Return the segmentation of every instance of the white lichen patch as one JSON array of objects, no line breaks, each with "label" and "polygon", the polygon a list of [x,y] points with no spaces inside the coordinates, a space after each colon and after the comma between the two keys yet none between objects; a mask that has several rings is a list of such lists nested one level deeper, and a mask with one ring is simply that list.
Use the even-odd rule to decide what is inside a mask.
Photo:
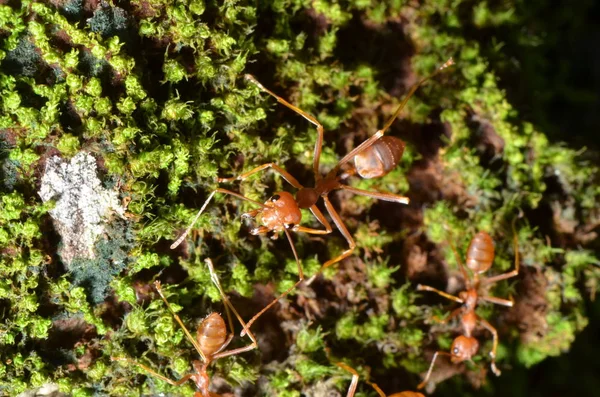
[{"label": "white lichen patch", "polygon": [[43,201],[56,200],[56,205],[49,213],[53,219],[55,227],[62,239],[62,246],[59,252],[64,263],[68,266],[74,258],[82,258],[91,259],[95,258],[94,245],[99,236],[104,233],[104,225],[107,221],[108,216],[111,212],[123,217],[125,210],[119,201],[117,191],[108,190],[103,187],[97,176],[96,160],[90,154],[83,152],[74,156],[69,163],[57,156],[47,159],[45,172],[42,178],[39,194]]},{"label": "white lichen patch", "polygon": [[16,397],[66,397],[66,395],[60,392],[58,385],[51,383],[46,383],[42,387],[30,390],[21,393]]}]

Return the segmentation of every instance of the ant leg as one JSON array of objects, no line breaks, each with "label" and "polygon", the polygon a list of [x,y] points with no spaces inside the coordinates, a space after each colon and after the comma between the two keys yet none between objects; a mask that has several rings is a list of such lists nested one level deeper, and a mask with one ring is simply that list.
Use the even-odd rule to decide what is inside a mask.
[{"label": "ant leg", "polygon": [[292,230],[295,232],[302,232],[310,234],[316,234],[321,235],[328,234],[332,232],[332,229],[328,230],[317,229],[300,226],[295,226]]},{"label": "ant leg", "polygon": [[[381,397],[387,397],[386,395],[380,388],[376,383],[371,382],[368,380],[364,381],[371,386],[379,395]],[[401,392],[400,394],[402,394]]]},{"label": "ant leg", "polygon": [[410,199],[408,197],[394,194],[390,193],[378,192],[370,191],[359,189],[346,185],[339,185],[339,188],[350,192],[351,193],[364,196],[370,197],[381,200],[385,201],[396,202],[403,204],[409,204]]},{"label": "ant leg", "polygon": [[462,275],[467,288],[467,289],[471,288],[471,280],[469,277],[465,267],[458,253],[456,248],[452,242],[452,238],[451,237],[448,241],[448,242],[454,255],[456,261],[459,267],[460,271]]},{"label": "ant leg", "polygon": [[323,198],[326,209],[337,227],[349,244],[349,248],[347,249],[341,254],[336,257],[331,259],[324,263],[317,273],[310,278],[307,282],[307,285],[310,285],[314,280],[316,276],[328,267],[338,262],[351,255],[355,248],[356,244],[342,220],[340,216],[334,208],[327,196],[323,196]]},{"label": "ant leg", "polygon": [[313,168],[316,180],[320,180],[319,165],[324,137],[324,128],[315,117],[295,106],[266,88],[253,76],[246,73],[245,78],[253,83],[261,90],[272,96],[280,103],[303,117],[312,124],[316,126],[318,135],[317,136],[317,140],[315,146],[314,153]]},{"label": "ant leg", "polygon": [[311,234],[320,234],[318,235],[328,234],[332,232],[332,228],[330,224],[315,204],[309,208],[313,214],[322,225],[325,226],[325,230],[321,229],[310,228],[298,225],[295,226],[291,229],[295,232],[303,232]]},{"label": "ant leg", "polygon": [[434,292],[441,296],[459,303],[464,303],[464,301],[460,298],[455,296],[439,290],[429,286],[425,285],[418,284],[417,287],[417,291],[429,291]]},{"label": "ant leg", "polygon": [[325,226],[326,230],[330,233],[332,232],[332,228],[329,222],[325,217],[318,207],[317,208],[316,204],[309,208],[312,213],[323,226]]},{"label": "ant leg", "polygon": [[453,58],[449,58],[448,60],[441,65],[432,73],[419,81],[412,86],[409,90],[405,97],[402,101],[397,109],[392,116],[386,123],[380,131],[385,133],[396,119],[407,103],[408,101],[420,86],[428,80],[432,78],[445,69],[450,66],[454,64]]},{"label": "ant leg", "polygon": [[479,299],[485,301],[495,304],[496,304],[508,307],[513,307],[514,303],[512,300],[510,300],[489,296],[480,296]]},{"label": "ant leg", "polygon": [[498,343],[498,334],[496,329],[492,325],[482,318],[478,316],[478,318],[483,327],[492,333],[493,339],[493,345],[492,349],[490,353],[491,361],[491,370],[496,376],[500,376],[501,372],[496,366],[495,362],[496,354]]},{"label": "ant leg", "polygon": [[453,318],[460,314],[462,310],[462,307],[459,307],[451,312],[449,315],[444,318],[443,319],[437,316],[432,316],[432,320],[439,324],[445,324],[447,323]]},{"label": "ant leg", "polygon": [[516,276],[520,273],[517,265],[517,269],[514,270],[506,273],[490,277],[484,278],[481,282],[482,285],[487,285],[495,283],[499,281],[511,278]]},{"label": "ant leg", "polygon": [[205,363],[207,360],[201,348],[196,340],[185,326],[178,315],[174,311],[164,295],[162,291],[161,284],[158,280],[153,283],[156,289],[162,299],[165,303],[176,321],[181,327],[188,340],[190,341],[197,351],[202,358]]},{"label": "ant leg", "polygon": [[519,253],[518,242],[518,238],[515,227],[516,217],[512,223],[513,236],[513,240],[515,256],[515,269],[509,272],[502,274],[486,278],[480,282],[484,285],[487,285],[495,283],[499,281],[514,277],[518,275],[520,267]]},{"label": "ant leg", "polygon": [[160,379],[169,384],[173,386],[179,386],[186,382],[191,378],[192,378],[193,374],[188,374],[176,381],[166,377],[162,375],[145,365],[137,362],[129,358],[121,357],[111,357],[111,361],[125,361],[129,363],[133,364],[143,369],[150,374],[155,377]]},{"label": "ant leg", "polygon": [[431,375],[436,360],[439,355],[444,355],[451,356],[451,354],[446,352],[440,351],[436,351],[436,352],[433,357],[431,363],[424,379],[417,387],[417,389],[422,389],[427,383]]},{"label": "ant leg", "polygon": [[349,161],[359,153],[374,144],[380,137],[384,135],[406,105],[408,101],[420,86],[428,80],[432,78],[444,69],[454,64],[453,58],[450,58],[432,73],[419,81],[412,86],[392,116],[380,130],[379,130],[372,136],[366,140],[356,148],[342,158],[338,164],[334,168],[336,174],[342,165]]},{"label": "ant leg", "polygon": [[351,373],[352,374],[352,378],[351,383],[348,389],[346,397],[354,397],[358,384],[359,379],[359,375],[357,371],[353,368],[346,364],[342,362],[335,362],[334,364],[339,367]]},{"label": "ant leg", "polygon": [[294,177],[285,170],[276,164],[272,163],[266,163],[255,168],[247,172],[241,174],[237,176],[228,178],[219,178],[216,180],[220,183],[236,181],[242,181],[246,179],[252,175],[262,171],[268,168],[272,169],[279,174],[289,183],[294,187],[299,189],[303,187]]},{"label": "ant leg", "polygon": [[264,204],[246,197],[238,193],[229,190],[218,188],[213,190],[200,209],[186,230],[169,248],[174,249],[182,243],[185,238],[190,232],[197,221],[206,208],[208,204],[215,194],[215,193],[219,193],[231,195],[236,197],[253,203],[260,206],[260,207],[265,208]]},{"label": "ant leg", "polygon": [[209,257],[205,261],[209,269],[212,282],[217,288],[225,305],[229,325],[232,333],[224,345],[217,353],[212,356],[212,360],[219,358],[237,354],[255,349],[257,346],[257,342],[254,335],[249,329],[247,332],[248,336],[253,342],[247,346],[227,351],[220,351],[223,349],[229,344],[233,336],[233,324],[230,312],[230,310],[232,311],[244,329],[246,324],[225,294],[220,284],[220,282],[216,273],[212,262]]},{"label": "ant leg", "polygon": [[288,295],[291,291],[295,289],[304,279],[304,275],[301,263],[296,250],[292,239],[289,230],[283,229],[287,237],[291,247],[297,264],[299,279],[294,285],[285,291],[278,297],[276,298],[264,308],[252,317],[244,327],[240,335],[243,336],[248,333],[251,326],[257,319],[274,305],[281,299]]},{"label": "ant leg", "polygon": [[336,175],[341,167],[346,163],[353,159],[356,155],[360,153],[364,150],[370,147],[380,138],[384,135],[384,131],[378,130],[376,133],[363,142],[358,146],[352,150],[341,159],[337,164],[327,175]]}]

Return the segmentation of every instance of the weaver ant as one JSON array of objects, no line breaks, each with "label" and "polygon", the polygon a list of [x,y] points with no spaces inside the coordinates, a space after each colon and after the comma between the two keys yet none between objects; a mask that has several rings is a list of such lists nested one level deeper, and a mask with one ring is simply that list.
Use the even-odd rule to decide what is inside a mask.
[{"label": "weaver ant", "polygon": [[[359,376],[358,372],[353,368],[344,363],[340,362],[335,362],[336,365],[352,374],[352,379],[346,397],[354,397],[355,395],[358,384]],[[388,396],[382,391],[378,385],[367,380],[365,381],[378,393],[380,397],[425,397],[422,393],[410,391],[406,391],[394,393]]]},{"label": "weaver ant", "polygon": [[[267,169],[271,169],[279,174],[298,191],[295,196],[285,191],[276,192],[267,202],[261,203],[229,190],[221,188],[213,190],[185,232],[171,245],[172,250],[182,242],[212,198],[217,193],[228,194],[252,203],[260,207],[242,215],[243,218],[259,218],[261,225],[251,230],[251,234],[256,235],[271,233],[273,239],[277,238],[279,232],[284,232],[291,246],[298,268],[299,280],[249,320],[241,335],[266,311],[300,284],[304,279],[304,273],[291,236],[290,231],[321,235],[332,233],[332,226],[316,205],[321,197],[326,209],[336,226],[348,243],[349,247],[339,255],[325,262],[317,273],[349,256],[355,250],[356,244],[328,197],[330,192],[341,189],[351,193],[388,201],[408,204],[410,198],[390,193],[375,192],[358,189],[341,183],[342,179],[355,174],[365,178],[372,178],[384,176],[397,166],[403,154],[405,143],[397,138],[384,135],[418,87],[454,63],[451,57],[431,74],[413,85],[392,116],[383,127],[342,158],[327,174],[323,175],[318,171],[324,137],[324,128],[314,117],[295,106],[266,88],[252,75],[247,74],[245,78],[255,85],[262,91],[272,96],[280,103],[303,117],[317,127],[317,139],[314,150],[313,170],[315,181],[315,187],[305,187],[292,175],[275,163],[267,163],[234,177],[217,179],[219,183],[245,180],[252,175]],[[301,226],[301,209],[308,208],[325,229],[317,229]],[[354,168],[343,173],[341,168],[354,158]]]},{"label": "weaver ant", "polygon": [[417,285],[417,291],[432,291],[446,298],[462,304],[462,306],[452,311],[448,317],[441,319],[434,317],[434,321],[444,324],[459,314],[464,333],[455,338],[451,346],[450,352],[437,351],[434,355],[424,380],[416,387],[419,389],[423,388],[429,379],[438,355],[448,355],[453,363],[459,363],[472,358],[478,351],[479,343],[472,335],[474,329],[478,323],[493,335],[493,346],[489,354],[491,358],[491,370],[497,377],[501,373],[496,366],[495,361],[498,342],[498,332],[489,322],[475,314],[476,307],[480,300],[509,307],[513,307],[513,301],[490,296],[486,294],[480,294],[480,288],[517,276],[519,272],[519,261],[518,242],[514,220],[512,226],[514,238],[515,269],[509,272],[494,276],[480,279],[479,275],[487,271],[491,266],[495,257],[493,240],[488,233],[481,231],[472,238],[467,251],[466,263],[473,276],[469,277],[454,245],[450,243],[452,249],[466,285],[466,289],[455,296],[426,285]]},{"label": "weaver ant", "polygon": [[[127,361],[140,367],[152,375],[174,386],[180,386],[190,380],[194,382],[198,391],[194,393],[194,397],[218,397],[220,395],[209,391],[210,380],[206,368],[214,361],[220,358],[235,355],[249,351],[257,347],[257,342],[251,331],[247,328],[247,333],[252,343],[244,347],[224,351],[233,338],[233,333],[228,334],[224,319],[220,314],[213,312],[203,319],[198,326],[195,339],[174,311],[162,292],[160,281],[155,281],[154,286],[176,321],[181,327],[186,337],[200,355],[202,362],[198,360],[193,361],[194,372],[188,374],[176,381],[162,375],[145,365],[124,357],[110,357],[114,361]],[[229,327],[233,332],[233,323],[229,310],[232,311],[243,327],[247,326],[224,293],[216,274],[211,259],[206,259],[212,281],[218,289],[225,306]]]}]

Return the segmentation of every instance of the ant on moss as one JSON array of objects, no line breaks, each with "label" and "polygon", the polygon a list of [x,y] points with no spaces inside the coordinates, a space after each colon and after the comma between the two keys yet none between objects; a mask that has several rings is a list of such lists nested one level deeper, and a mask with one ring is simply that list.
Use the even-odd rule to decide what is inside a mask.
[{"label": "ant on moss", "polygon": [[[413,85],[392,116],[377,132],[348,153],[325,176],[320,173],[319,167],[324,137],[324,127],[312,116],[266,88],[254,76],[247,74],[245,77],[262,91],[274,97],[277,101],[298,114],[317,127],[317,139],[314,150],[313,170],[315,181],[315,187],[305,187],[292,175],[275,163],[267,163],[234,177],[217,179],[219,183],[242,181],[259,172],[270,169],[279,174],[298,191],[295,196],[285,191],[276,192],[273,196],[263,203],[251,199],[241,194],[222,188],[218,188],[212,191],[187,229],[171,246],[173,250],[183,241],[216,193],[227,194],[255,204],[258,208],[242,215],[243,218],[259,218],[260,226],[250,229],[253,235],[271,234],[274,240],[280,232],[284,232],[290,244],[297,264],[299,279],[294,285],[285,291],[254,316],[247,324],[241,335],[266,311],[280,299],[286,296],[304,280],[304,274],[290,232],[301,232],[320,235],[332,233],[332,226],[317,206],[317,202],[322,198],[326,210],[348,244],[348,248],[340,254],[324,263],[318,273],[349,256],[354,251],[356,244],[341,217],[330,202],[328,195],[335,190],[344,190],[354,194],[361,195],[386,201],[409,204],[409,197],[388,193],[362,190],[342,183],[342,179],[355,174],[367,179],[384,176],[397,166],[403,154],[405,146],[404,142],[397,138],[384,135],[405,106],[410,98],[422,84],[454,63],[451,57],[429,75]],[[309,209],[325,229],[318,229],[301,226],[301,209]],[[342,172],[341,167],[354,159],[354,168],[348,171]],[[308,282],[314,280],[314,275]]]}]

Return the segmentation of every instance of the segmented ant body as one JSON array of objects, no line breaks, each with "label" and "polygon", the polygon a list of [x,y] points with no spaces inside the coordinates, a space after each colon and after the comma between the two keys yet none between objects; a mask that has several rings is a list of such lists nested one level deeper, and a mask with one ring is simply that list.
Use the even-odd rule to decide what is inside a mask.
[{"label": "segmented ant body", "polygon": [[490,296],[485,291],[481,292],[481,288],[506,279],[517,276],[519,272],[519,257],[517,236],[513,225],[515,261],[515,269],[509,272],[491,277],[482,278],[478,277],[490,268],[495,256],[493,239],[486,233],[482,231],[476,234],[471,241],[467,251],[466,263],[473,276],[469,277],[455,248],[451,243],[451,246],[464,279],[466,286],[466,290],[460,292],[458,296],[454,296],[429,286],[418,285],[417,290],[421,291],[425,290],[434,292],[446,298],[462,304],[463,305],[453,311],[443,321],[434,316],[434,320],[440,323],[445,323],[459,315],[463,330],[463,334],[455,338],[451,346],[450,353],[437,351],[434,355],[424,381],[418,385],[419,389],[425,386],[432,372],[436,360],[439,355],[448,355],[453,363],[459,363],[470,359],[478,352],[479,342],[472,336],[475,327],[479,324],[493,335],[493,345],[490,353],[491,361],[491,371],[499,377],[500,372],[496,366],[495,360],[498,343],[498,332],[489,322],[475,314],[476,307],[480,300],[509,307],[513,307],[513,301]]},{"label": "segmented ant body", "polygon": [[[218,187],[211,193],[186,231],[172,244],[171,248],[178,246],[189,232],[215,193],[227,194],[257,205],[257,209],[242,215],[248,218],[257,218],[262,225],[250,230],[255,235],[284,231],[287,237],[297,263],[299,279],[295,284],[276,298],[248,322],[242,334],[266,311],[300,284],[305,278],[290,232],[302,232],[321,235],[332,233],[332,226],[316,205],[321,197],[328,213],[347,242],[349,247],[339,255],[325,262],[319,272],[351,255],[356,246],[355,242],[338,213],[330,202],[328,195],[335,190],[344,190],[354,194],[366,196],[382,200],[406,204],[410,203],[407,197],[389,193],[375,192],[358,189],[342,183],[341,179],[356,173],[365,178],[380,177],[388,173],[400,162],[404,149],[404,143],[397,138],[383,136],[419,86],[453,63],[450,58],[432,74],[413,85],[397,109],[384,126],[341,159],[325,176],[320,173],[319,166],[324,136],[324,127],[313,116],[296,107],[266,88],[251,75],[246,75],[246,79],[256,85],[259,89],[275,98],[279,102],[303,117],[317,127],[317,139],[314,151],[313,170],[315,181],[315,187],[305,187],[292,175],[275,163],[264,164],[235,177],[218,179],[219,183],[242,181],[259,172],[270,169],[279,174],[298,191],[295,198],[290,193],[282,191],[275,193],[270,199],[263,203],[248,198],[238,193]],[[309,209],[325,229],[317,229],[301,226],[301,209]],[[342,172],[341,167],[354,159],[355,168],[349,172]],[[276,233],[271,237],[276,239]]]},{"label": "segmented ant body", "polygon": [[[344,369],[352,374],[352,379],[346,397],[354,397],[358,386],[359,375],[357,371],[353,368],[344,363],[340,362],[336,362],[335,364],[340,367]],[[378,393],[380,397],[425,397],[422,393],[410,391],[405,391],[391,394],[389,396],[384,393],[378,385],[367,380],[366,382]]]},{"label": "segmented ant body", "polygon": [[[181,327],[186,337],[201,357],[202,361],[196,360],[192,362],[194,372],[188,374],[176,381],[162,375],[145,365],[124,357],[110,357],[114,361],[124,361],[129,362],[140,367],[152,375],[174,386],[180,386],[190,380],[195,383],[198,390],[193,397],[219,397],[219,395],[209,391],[210,380],[207,371],[208,366],[217,359],[238,354],[257,348],[257,342],[251,331],[247,331],[249,337],[253,343],[240,348],[224,351],[233,338],[233,333],[228,334],[224,319],[220,314],[213,312],[201,321],[197,329],[195,339],[169,304],[162,291],[160,281],[155,281],[154,286],[176,321]],[[225,306],[229,327],[233,332],[233,324],[229,310],[233,312],[244,328],[245,324],[241,317],[225,295],[222,289],[210,259],[206,260],[211,275],[211,279],[218,289]]]}]

